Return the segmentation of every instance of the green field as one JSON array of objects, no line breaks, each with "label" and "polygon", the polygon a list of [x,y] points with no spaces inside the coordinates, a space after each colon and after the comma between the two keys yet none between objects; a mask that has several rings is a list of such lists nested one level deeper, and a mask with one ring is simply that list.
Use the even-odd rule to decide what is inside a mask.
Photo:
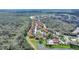
[{"label": "green field", "polygon": [[57,45],[47,45],[48,48],[70,48],[70,45],[59,44]]}]

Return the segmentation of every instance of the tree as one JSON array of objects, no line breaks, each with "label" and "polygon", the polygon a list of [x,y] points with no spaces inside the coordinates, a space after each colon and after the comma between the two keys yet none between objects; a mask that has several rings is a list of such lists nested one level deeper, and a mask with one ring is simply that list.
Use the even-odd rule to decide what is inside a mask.
[{"label": "tree", "polygon": [[52,34],[48,34],[47,39],[53,38],[53,35]]}]

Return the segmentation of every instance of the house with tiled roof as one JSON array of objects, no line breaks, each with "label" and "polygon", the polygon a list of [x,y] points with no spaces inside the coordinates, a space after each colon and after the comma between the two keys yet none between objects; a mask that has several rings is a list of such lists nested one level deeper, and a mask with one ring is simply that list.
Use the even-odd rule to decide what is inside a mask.
[{"label": "house with tiled roof", "polygon": [[52,45],[59,44],[59,42],[60,42],[58,38],[54,37],[53,39],[48,39],[47,41],[47,45]]}]

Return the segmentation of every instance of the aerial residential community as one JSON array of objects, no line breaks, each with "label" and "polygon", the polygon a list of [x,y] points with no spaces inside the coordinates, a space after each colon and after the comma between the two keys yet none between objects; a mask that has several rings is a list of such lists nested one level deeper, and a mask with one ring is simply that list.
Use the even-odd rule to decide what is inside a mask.
[{"label": "aerial residential community", "polygon": [[10,9],[12,10],[6,9],[1,9],[0,12],[0,50],[79,50],[79,10],[69,9],[61,9],[63,10],[59,9]]},{"label": "aerial residential community", "polygon": [[[37,45],[34,47],[37,49],[48,49],[57,48],[62,49],[62,48],[66,49],[70,49],[70,48],[69,44],[78,45],[79,47],[79,35],[75,35],[75,33],[79,33],[79,28],[78,28],[72,32],[72,34],[73,32],[73,36],[69,36],[67,35],[63,35],[59,32],[51,33],[49,29],[45,26],[45,24],[40,21],[40,17],[38,16],[31,16],[30,19],[31,17],[32,21],[31,27],[28,33],[28,37],[30,37],[28,39],[30,40],[33,46],[33,44]],[[45,18],[47,18],[46,14],[44,17]],[[77,36],[75,38],[73,37],[74,36]],[[33,40],[36,42],[32,42]],[[35,44],[35,43],[36,43],[37,44]]]}]

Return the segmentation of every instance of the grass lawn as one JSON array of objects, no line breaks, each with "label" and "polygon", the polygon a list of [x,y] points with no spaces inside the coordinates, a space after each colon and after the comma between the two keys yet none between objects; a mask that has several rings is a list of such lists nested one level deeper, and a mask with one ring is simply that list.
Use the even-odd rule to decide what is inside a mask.
[{"label": "grass lawn", "polygon": [[49,45],[46,47],[53,48],[71,48],[70,45],[60,44],[56,45]]},{"label": "grass lawn", "polygon": [[46,40],[44,39],[40,39],[42,45],[43,44],[45,47],[46,45]]},{"label": "grass lawn", "polygon": [[35,47],[36,50],[38,46],[36,41],[35,38],[29,38],[27,35],[26,40],[31,43],[31,45]]},{"label": "grass lawn", "polygon": [[38,48],[38,44],[35,39],[36,38],[34,38],[30,39],[30,40],[36,48]]},{"label": "grass lawn", "polygon": [[45,47],[46,45],[46,40],[42,40],[43,43],[42,43]]}]

